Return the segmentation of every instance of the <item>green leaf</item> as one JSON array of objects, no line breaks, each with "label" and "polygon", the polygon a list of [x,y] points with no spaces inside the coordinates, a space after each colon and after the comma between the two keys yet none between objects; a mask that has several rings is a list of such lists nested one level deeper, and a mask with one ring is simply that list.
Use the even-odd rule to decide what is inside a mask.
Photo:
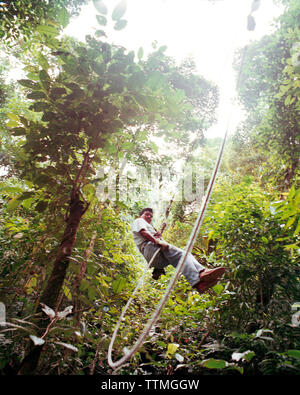
[{"label": "green leaf", "polygon": [[126,279],[124,277],[120,276],[112,283],[112,288],[115,293],[120,293],[122,291],[126,284]]},{"label": "green leaf", "polygon": [[20,121],[20,119],[18,115],[10,113],[8,113],[6,114],[9,119],[16,121]]},{"label": "green leaf", "polygon": [[17,198],[21,201],[25,200],[34,196],[35,194],[34,192],[26,191],[24,192]]},{"label": "green leaf", "polygon": [[30,88],[34,88],[36,87],[36,83],[30,80],[26,79],[21,79],[17,81],[20,82],[18,83],[25,87]]},{"label": "green leaf", "polygon": [[170,358],[175,354],[179,347],[179,344],[171,343],[169,343],[167,348],[167,352],[166,354],[168,358]]},{"label": "green leaf", "polygon": [[7,205],[7,209],[8,211],[12,211],[16,209],[21,203],[21,200],[19,200],[19,196],[17,196],[15,197],[9,201]]},{"label": "green leaf", "polygon": [[19,127],[15,127],[11,129],[11,131],[15,137],[16,136],[26,135],[26,131],[25,128]]},{"label": "green leaf", "polygon": [[158,146],[152,141],[150,141],[149,144],[152,150],[156,153],[158,153]]},{"label": "green leaf", "polygon": [[291,218],[290,218],[285,225],[285,228],[289,228],[294,223],[296,219],[296,216],[295,216]]},{"label": "green leaf", "polygon": [[23,201],[23,207],[27,209],[29,209],[34,201],[34,199],[32,198],[30,198]]},{"label": "green leaf", "polygon": [[126,27],[127,23],[127,21],[125,20],[118,20],[115,25],[114,28],[114,29],[118,31],[124,29]]},{"label": "green leaf", "polygon": [[55,119],[56,116],[55,113],[54,113],[50,111],[45,111],[42,117],[42,121],[47,122],[51,121],[51,120]]},{"label": "green leaf", "polygon": [[39,74],[39,77],[43,87],[47,90],[49,89],[50,83],[51,80],[49,75],[48,74],[45,70],[41,70]]},{"label": "green leaf", "polygon": [[293,244],[285,245],[284,248],[287,249],[298,249],[298,245],[295,243]]},{"label": "green leaf", "polygon": [[297,225],[297,226],[294,232],[294,236],[297,236],[300,231],[300,220],[299,218]]},{"label": "green leaf", "polygon": [[64,6],[58,13],[57,18],[59,22],[62,26],[64,29],[68,24],[70,19],[69,16],[67,9]]},{"label": "green leaf", "polygon": [[138,54],[137,55],[139,60],[141,60],[143,58],[144,52],[143,48],[141,46],[138,51]]},{"label": "green leaf", "polygon": [[0,192],[5,193],[5,192],[8,193],[19,193],[23,192],[23,189],[19,187],[15,186],[13,186],[5,185],[5,183],[1,183],[0,186]]},{"label": "green leaf", "polygon": [[19,124],[17,121],[11,120],[7,122],[6,125],[7,126],[10,128],[14,128],[18,126]]},{"label": "green leaf", "polygon": [[49,109],[49,104],[44,102],[37,102],[35,103],[29,107],[29,109],[34,111],[37,112],[41,112],[47,109]]},{"label": "green leaf", "polygon": [[57,87],[59,88],[55,88],[51,89],[51,93],[53,93],[55,95],[61,95],[67,93],[65,88]]},{"label": "green leaf", "polygon": [[50,67],[50,66],[47,59],[46,58],[42,53],[39,53],[38,56],[38,62],[41,67],[45,70],[47,71]]},{"label": "green leaf", "polygon": [[106,33],[104,32],[106,31],[101,30],[97,30],[95,33],[96,37],[100,37],[98,38],[105,36],[103,37],[107,37]]},{"label": "green leaf", "polygon": [[295,358],[300,359],[300,350],[288,350],[287,352],[288,356],[294,357]]},{"label": "green leaf", "polygon": [[168,47],[165,45],[163,46],[161,46],[158,50],[158,52],[162,53],[166,51]]},{"label": "green leaf", "polygon": [[27,76],[30,80],[39,81],[39,74],[37,73],[28,73]]},{"label": "green leaf", "polygon": [[122,144],[121,149],[128,150],[132,149],[134,147],[134,143],[132,142],[126,142]]},{"label": "green leaf", "polygon": [[107,8],[103,1],[104,0],[93,0],[93,2],[94,6],[99,13],[106,15],[107,13]]},{"label": "green leaf", "polygon": [[106,17],[105,17],[101,15],[96,15],[97,22],[100,24],[98,25],[105,26],[107,25],[107,21]]},{"label": "green leaf", "polygon": [[165,80],[161,72],[156,71],[151,73],[147,81],[147,87],[148,85],[151,89],[156,90],[164,86]]},{"label": "green leaf", "polygon": [[223,369],[227,367],[227,362],[224,360],[216,359],[210,358],[212,359],[209,359],[202,361],[201,366],[211,369]]},{"label": "green leaf", "polygon": [[112,15],[112,19],[115,21],[120,20],[125,13],[126,11],[127,6],[127,2],[128,1],[124,0],[117,5],[113,11]]},{"label": "green leaf", "polygon": [[36,29],[39,33],[52,36],[57,36],[59,34],[59,30],[56,28],[52,26],[46,25],[38,25]]},{"label": "green leaf", "polygon": [[88,296],[89,300],[93,301],[95,299],[96,295],[96,288],[91,286],[89,286],[88,289]]},{"label": "green leaf", "polygon": [[223,291],[224,287],[220,284],[218,284],[214,286],[213,289],[217,294],[219,294]]},{"label": "green leaf", "polygon": [[32,92],[27,95],[27,98],[30,99],[36,100],[39,99],[43,99],[47,98],[47,97],[45,93],[41,91],[34,91],[36,92]]},{"label": "green leaf", "polygon": [[62,287],[64,294],[70,302],[71,300],[72,302],[72,295],[70,290],[66,285],[62,285]]}]

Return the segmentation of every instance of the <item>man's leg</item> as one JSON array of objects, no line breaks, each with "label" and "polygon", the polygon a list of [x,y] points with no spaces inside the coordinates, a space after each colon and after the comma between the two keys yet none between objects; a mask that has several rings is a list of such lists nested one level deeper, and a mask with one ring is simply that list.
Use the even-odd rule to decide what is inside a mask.
[{"label": "man's leg", "polygon": [[[152,262],[150,267],[154,267],[153,271],[152,276],[153,279],[157,280],[161,277],[160,276],[165,274],[165,272],[164,268],[169,264],[161,254],[160,250],[156,255]],[[150,242],[148,243],[147,243],[144,249],[143,254],[148,263],[150,262],[156,252],[161,249],[161,247],[154,244],[154,243]]]},{"label": "man's leg", "polygon": [[[186,278],[189,283],[192,287],[199,283],[200,279],[200,273],[205,270],[205,267],[200,264],[195,258],[192,254],[188,254],[184,265],[182,269],[182,273]],[[178,267],[177,266],[180,260],[184,253],[184,251],[170,244],[168,249],[162,249],[161,253],[165,260],[174,267]]]},{"label": "man's leg", "polygon": [[[184,265],[182,270],[182,274],[184,275],[191,286],[196,288],[200,293],[204,293],[208,289],[217,284],[221,276],[224,274],[225,270],[223,267],[212,269],[207,269],[198,262],[192,254],[188,254]],[[169,263],[176,268],[180,260],[184,253],[184,251],[172,245],[169,245],[169,249],[163,249],[162,254]]]},{"label": "man's leg", "polygon": [[[192,254],[188,254],[181,272],[186,278],[190,285],[195,288],[201,293],[205,292],[209,288],[216,284],[225,270],[224,268],[211,269],[207,269],[197,261]],[[160,252],[156,256],[150,267],[155,267],[153,274],[153,279],[158,279],[162,273],[164,275],[164,268],[170,264],[176,268],[180,260],[184,253],[184,251],[170,244],[168,249],[161,248]],[[143,254],[147,261],[149,262],[155,253],[160,247],[149,241],[144,249]]]}]

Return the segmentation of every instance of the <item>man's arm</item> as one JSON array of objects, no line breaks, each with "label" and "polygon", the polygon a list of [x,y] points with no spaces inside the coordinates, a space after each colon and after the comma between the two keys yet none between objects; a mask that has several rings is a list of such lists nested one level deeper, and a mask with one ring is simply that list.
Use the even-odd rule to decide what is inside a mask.
[{"label": "man's arm", "polygon": [[[152,242],[163,247],[168,247],[168,243],[160,239],[154,237],[149,234],[145,229],[141,229],[139,233],[147,240]],[[160,234],[158,233],[154,234],[157,235],[159,234],[160,237]]]},{"label": "man's arm", "polygon": [[150,235],[145,229],[141,229],[139,233],[147,240],[152,242],[156,244],[158,244],[159,240]]}]

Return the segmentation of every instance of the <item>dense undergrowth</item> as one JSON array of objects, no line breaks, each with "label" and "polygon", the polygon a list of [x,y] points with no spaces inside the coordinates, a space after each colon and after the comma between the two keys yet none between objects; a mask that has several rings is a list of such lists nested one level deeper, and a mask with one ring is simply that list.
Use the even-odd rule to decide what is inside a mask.
[{"label": "dense undergrowth", "polygon": [[[299,298],[299,270],[296,251],[288,247],[295,243],[295,226],[282,219],[299,198],[299,193],[291,192],[285,202],[277,203],[268,200],[267,194],[251,184],[241,184],[235,187],[234,193],[221,202],[218,195],[227,188],[225,181],[217,185],[210,208],[207,214],[202,235],[198,239],[193,252],[199,261],[207,267],[226,266],[226,272],[221,282],[208,293],[201,295],[191,288],[182,276],[177,283],[158,321],[145,342],[134,358],[118,369],[119,374],[218,374],[232,375],[299,374],[299,326],[292,325],[292,306]],[[132,242],[127,218],[120,220],[119,209],[101,208],[102,218],[101,225],[92,214],[87,216],[83,225],[84,233],[77,244],[68,276],[60,300],[59,311],[64,312],[70,305],[75,306],[72,314],[62,314],[61,319],[53,322],[45,336],[45,349],[38,370],[39,374],[112,374],[107,361],[107,351],[113,329],[126,302],[144,268],[144,262]],[[37,262],[47,262],[59,236],[54,232],[46,239],[36,230],[44,224],[27,211],[25,222],[23,209],[9,217],[1,217],[5,227],[1,234],[1,300],[5,302],[8,326],[1,334],[1,366],[3,374],[15,372],[20,362],[27,342],[35,340],[34,318],[32,311],[38,300],[47,270],[47,265],[33,264]],[[113,359],[121,358],[124,347],[130,348],[143,329],[164,292],[174,271],[173,267],[168,267],[166,275],[154,281],[149,271],[122,324],[114,347]],[[176,220],[166,231],[164,238],[184,248],[187,230],[192,227],[192,218],[187,217],[184,224]],[[96,234],[93,249],[87,255],[91,237]],[[85,263],[87,271],[80,277]],[[251,199],[247,198],[251,189]]]}]

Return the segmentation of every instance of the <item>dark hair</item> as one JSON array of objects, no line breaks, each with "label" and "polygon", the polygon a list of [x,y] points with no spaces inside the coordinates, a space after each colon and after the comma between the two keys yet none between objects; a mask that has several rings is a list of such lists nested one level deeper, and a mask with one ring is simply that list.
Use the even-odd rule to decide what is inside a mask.
[{"label": "dark hair", "polygon": [[148,211],[152,213],[153,213],[153,209],[151,208],[145,208],[141,210],[139,214],[139,218],[142,214],[143,215],[144,212]]}]

